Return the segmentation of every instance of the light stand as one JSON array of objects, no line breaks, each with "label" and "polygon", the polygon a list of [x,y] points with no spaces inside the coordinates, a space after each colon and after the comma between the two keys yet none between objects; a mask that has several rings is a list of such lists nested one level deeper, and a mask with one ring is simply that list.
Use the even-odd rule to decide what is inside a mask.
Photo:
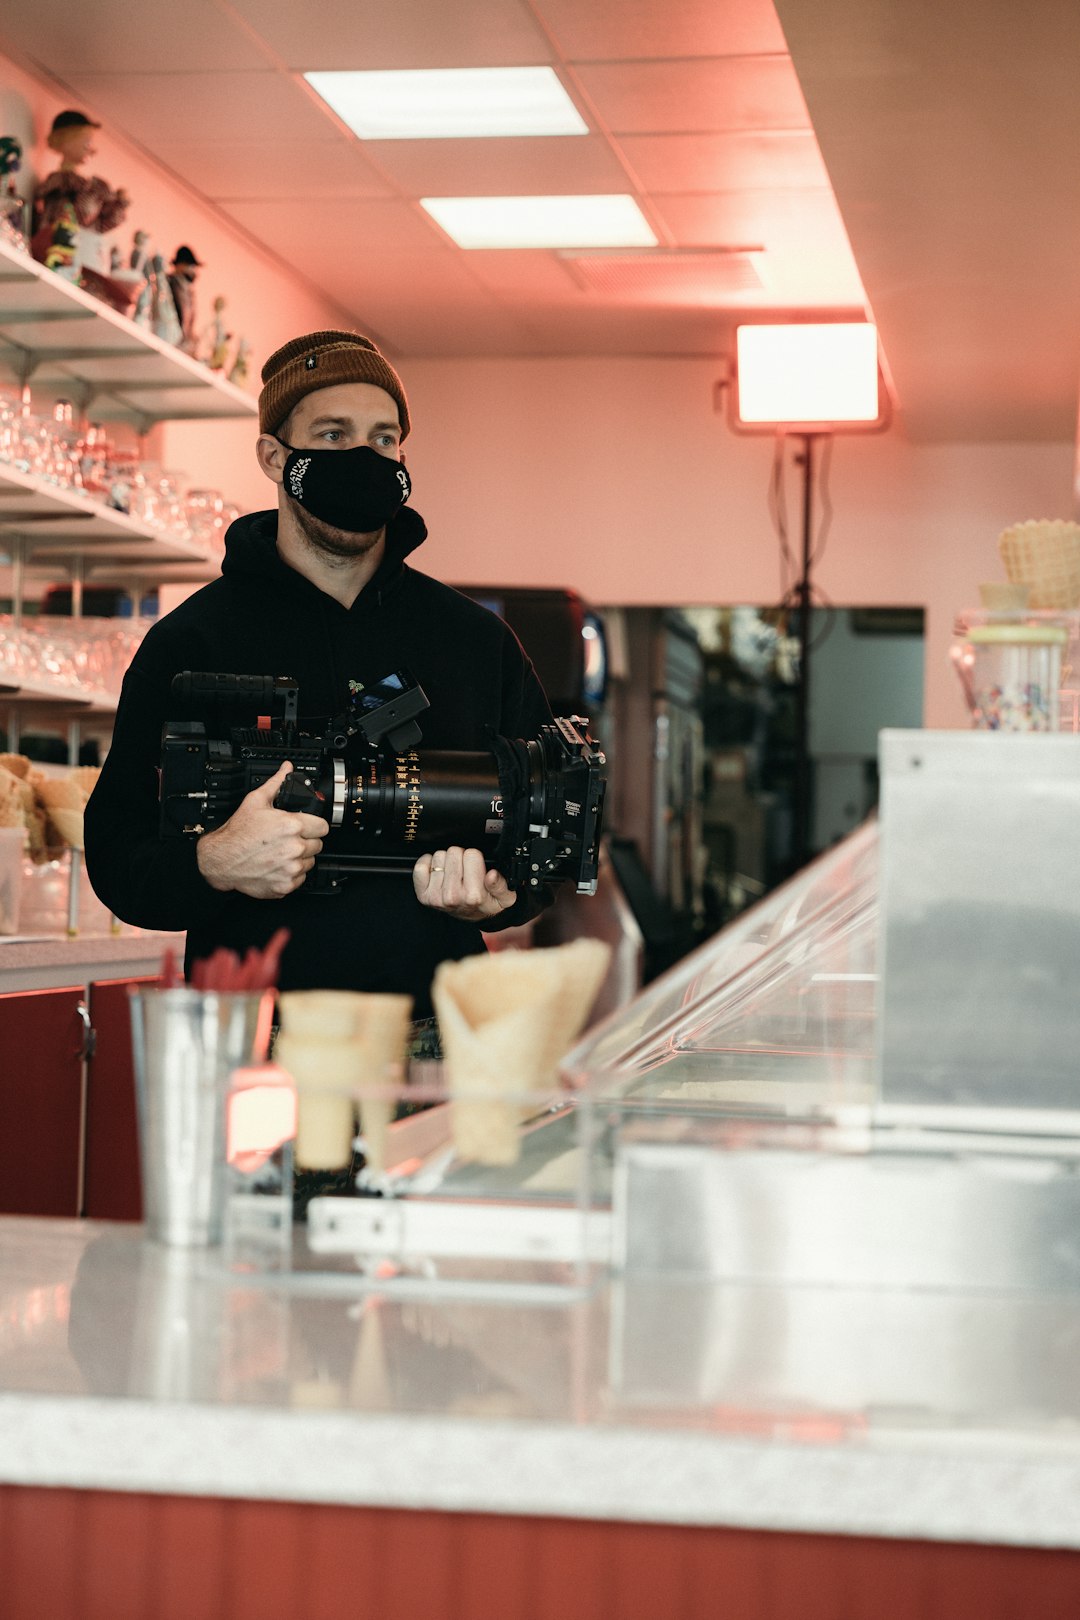
[{"label": "light stand", "polygon": [[802,439],[801,451],[793,458],[803,474],[802,524],[800,574],[792,592],[798,615],[799,671],[795,697],[795,775],[793,799],[793,869],[803,866],[811,854],[812,783],[810,737],[812,567],[813,563],[814,439],[840,432],[879,432],[888,426],[889,409],[878,360],[876,327],[867,322],[804,320],[779,324],[763,322],[737,326],[734,386],[730,393],[731,425],[739,433],[779,432]]},{"label": "light stand", "polygon": [[794,457],[795,465],[802,468],[803,480],[801,555],[801,570],[794,590],[798,613],[799,672],[796,694],[795,784],[793,827],[793,860],[796,871],[809,859],[811,849],[812,777],[810,746],[811,617],[812,599],[813,449],[815,434],[802,434],[802,452]]}]

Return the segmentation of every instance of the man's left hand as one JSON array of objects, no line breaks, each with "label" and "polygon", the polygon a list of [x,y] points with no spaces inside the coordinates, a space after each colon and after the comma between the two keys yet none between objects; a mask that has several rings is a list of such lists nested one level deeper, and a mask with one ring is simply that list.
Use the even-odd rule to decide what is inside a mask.
[{"label": "man's left hand", "polygon": [[516,903],[516,892],[510,889],[503,875],[487,866],[483,851],[452,846],[419,858],[413,869],[414,890],[420,903],[463,920],[485,922],[500,915]]}]

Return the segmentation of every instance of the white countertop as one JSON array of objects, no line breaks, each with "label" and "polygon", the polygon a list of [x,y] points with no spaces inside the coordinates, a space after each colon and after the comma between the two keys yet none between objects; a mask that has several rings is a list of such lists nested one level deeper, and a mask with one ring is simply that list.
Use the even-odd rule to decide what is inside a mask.
[{"label": "white countertop", "polygon": [[153,973],[158,970],[167,947],[180,965],[183,961],[185,938],[184,933],[161,933],[124,929],[114,934],[80,934],[73,938],[52,935],[0,936],[0,993],[84,983],[97,979]]},{"label": "white countertop", "polygon": [[0,1222],[0,1480],[14,1483],[1040,1545],[1080,1547],[1080,1296],[958,1295],[613,1282],[585,1301],[546,1302],[446,1299],[249,1286],[194,1258],[144,1242],[139,1227],[9,1218]]}]

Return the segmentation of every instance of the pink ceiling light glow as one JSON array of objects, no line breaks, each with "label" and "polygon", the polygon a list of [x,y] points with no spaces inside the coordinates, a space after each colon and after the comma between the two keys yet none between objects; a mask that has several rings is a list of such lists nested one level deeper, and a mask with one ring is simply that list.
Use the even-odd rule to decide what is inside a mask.
[{"label": "pink ceiling light glow", "polygon": [[876,327],[869,323],[830,323],[756,324],[739,326],[736,331],[735,425],[749,429],[786,427],[794,431],[831,431],[837,428],[874,428],[883,418]]}]

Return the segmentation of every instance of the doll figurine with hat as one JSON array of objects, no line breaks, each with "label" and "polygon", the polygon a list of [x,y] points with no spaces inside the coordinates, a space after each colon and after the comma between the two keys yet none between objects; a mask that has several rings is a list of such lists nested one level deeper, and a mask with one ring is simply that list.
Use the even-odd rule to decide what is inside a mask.
[{"label": "doll figurine with hat", "polygon": [[193,356],[197,356],[198,342],[196,331],[196,306],[194,284],[202,264],[190,247],[183,245],[176,250],[168,278],[168,284],[171,291],[181,332],[177,345],[184,352]]},{"label": "doll figurine with hat", "polygon": [[[94,154],[93,133],[101,126],[80,111],[69,109],[56,114],[46,144],[61,157],[59,168],[37,185],[34,195],[34,231],[31,242],[33,257],[56,268],[57,247],[63,259],[71,252],[67,273],[76,273],[84,287],[122,310],[130,304],[130,290],[111,284],[104,236],[123,222],[130,202],[124,189],[113,190],[102,178],[81,173],[79,168]],[[73,223],[78,234],[73,244],[69,241]]]}]

